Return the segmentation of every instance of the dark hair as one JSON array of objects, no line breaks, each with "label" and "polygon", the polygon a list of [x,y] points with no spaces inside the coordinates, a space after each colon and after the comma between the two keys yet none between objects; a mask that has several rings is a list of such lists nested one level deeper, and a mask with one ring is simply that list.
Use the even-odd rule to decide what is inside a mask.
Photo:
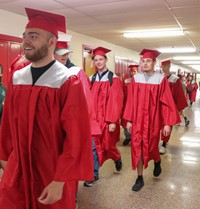
[{"label": "dark hair", "polygon": [[[107,56],[105,55],[102,56],[106,59],[107,59]],[[95,55],[94,57],[93,55],[92,60],[94,60]]]},{"label": "dark hair", "polygon": [[181,81],[182,78],[182,75],[180,74],[177,75]]}]

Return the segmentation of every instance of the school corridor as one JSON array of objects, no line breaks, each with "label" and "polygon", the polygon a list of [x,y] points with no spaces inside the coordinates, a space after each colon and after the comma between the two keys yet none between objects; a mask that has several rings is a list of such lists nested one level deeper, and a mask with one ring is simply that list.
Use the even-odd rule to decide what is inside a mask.
[{"label": "school corridor", "polygon": [[149,167],[144,172],[144,187],[138,192],[133,192],[131,189],[137,177],[137,173],[131,169],[131,164],[130,145],[126,146],[121,146],[124,139],[123,130],[121,133],[121,140],[118,144],[119,149],[121,152],[123,163],[123,168],[120,173],[116,172],[114,164],[111,160],[107,161],[100,170],[100,179],[96,184],[89,188],[83,186],[83,182],[79,182],[78,203],[78,209],[200,209],[200,203],[200,139],[200,95],[198,90],[197,100],[194,104],[186,109],[186,113],[190,121],[190,125],[186,128],[183,119],[180,125],[173,128],[171,138],[168,145],[166,154],[161,156],[161,161],[162,171],[161,175],[157,178],[153,176],[153,171],[154,165],[152,160],[149,164]]}]

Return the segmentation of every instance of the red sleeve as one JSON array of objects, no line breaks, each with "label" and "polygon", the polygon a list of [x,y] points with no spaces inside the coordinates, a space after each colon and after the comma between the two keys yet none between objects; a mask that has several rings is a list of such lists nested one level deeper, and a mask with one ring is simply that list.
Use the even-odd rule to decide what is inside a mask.
[{"label": "red sleeve", "polygon": [[[61,95],[66,95],[66,97],[63,96],[63,106],[61,116],[61,122],[64,130],[66,134],[63,151],[59,157],[57,163],[56,171],[55,175],[54,180],[60,181],[71,180],[92,180],[94,176],[93,171],[93,165],[92,142],[89,121],[89,116],[85,97],[82,86],[80,82],[76,77],[72,77],[64,84],[63,91]],[[67,93],[65,92],[67,88]]]},{"label": "red sleeve", "polygon": [[11,138],[12,140],[11,134],[12,134],[11,130],[11,126],[9,121],[10,115],[11,114],[9,110],[11,110],[12,106],[11,107],[12,103],[12,84],[9,84],[6,94],[3,111],[2,120],[3,121],[0,127],[0,159],[3,160],[7,161],[9,156],[12,151],[13,147],[12,142]]},{"label": "red sleeve", "polygon": [[163,78],[161,85],[160,93],[161,111],[163,122],[164,125],[174,125],[178,123],[180,123],[180,117],[177,110],[172,94],[167,78]]},{"label": "red sleeve", "polygon": [[108,99],[106,107],[106,112],[105,121],[111,123],[119,123],[119,118],[120,120],[123,104],[123,89],[121,80],[118,78],[113,78],[113,84],[111,85],[108,97]]},{"label": "red sleeve", "polygon": [[183,89],[180,79],[177,79],[177,80],[174,87],[174,91],[173,95],[176,106],[179,112],[184,109],[188,106],[185,95]]}]

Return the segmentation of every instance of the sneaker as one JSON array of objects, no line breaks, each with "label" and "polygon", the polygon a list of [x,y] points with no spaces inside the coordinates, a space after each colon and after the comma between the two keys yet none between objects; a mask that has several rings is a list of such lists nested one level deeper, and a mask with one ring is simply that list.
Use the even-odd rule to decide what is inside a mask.
[{"label": "sneaker", "polygon": [[115,167],[118,172],[121,171],[122,167],[122,163],[121,158],[119,160],[115,161]]},{"label": "sneaker", "polygon": [[154,169],[153,174],[156,178],[157,177],[161,174],[162,171],[160,163],[161,165],[161,161],[157,162],[154,162]]},{"label": "sneaker", "polygon": [[185,122],[185,126],[186,128],[189,124],[190,122],[186,117]]},{"label": "sneaker", "polygon": [[159,149],[159,153],[161,154],[165,154],[166,152],[166,148],[163,146],[162,145]]},{"label": "sneaker", "polygon": [[94,183],[98,181],[99,179],[99,177],[98,176],[94,176],[94,180],[92,181],[85,181],[83,185],[86,187],[92,187]]},{"label": "sneaker", "polygon": [[144,185],[143,177],[141,178],[137,178],[136,182],[135,183],[132,188],[133,189],[131,190],[136,192],[140,190]]},{"label": "sneaker", "polygon": [[131,140],[126,138],[123,142],[123,146],[125,146],[129,144],[130,141]]}]

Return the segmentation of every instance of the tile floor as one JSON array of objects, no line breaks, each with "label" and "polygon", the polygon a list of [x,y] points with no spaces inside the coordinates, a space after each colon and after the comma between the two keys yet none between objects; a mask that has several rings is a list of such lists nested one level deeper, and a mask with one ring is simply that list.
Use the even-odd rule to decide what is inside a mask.
[{"label": "tile floor", "polygon": [[168,145],[166,154],[161,156],[162,162],[162,174],[157,178],[153,177],[153,162],[151,161],[148,168],[144,172],[144,176],[145,186],[138,192],[133,192],[131,189],[137,175],[136,172],[131,169],[130,146],[122,146],[123,134],[121,134],[121,140],[118,145],[119,149],[121,152],[123,163],[123,170],[119,173],[115,172],[114,163],[110,160],[106,162],[100,170],[100,181],[90,188],[83,187],[83,182],[79,183],[78,201],[79,209],[200,209],[200,98],[198,95],[198,100],[192,105],[194,106],[186,108],[186,113],[190,121],[189,127],[185,127],[183,120],[180,125],[173,128],[171,139]]}]

